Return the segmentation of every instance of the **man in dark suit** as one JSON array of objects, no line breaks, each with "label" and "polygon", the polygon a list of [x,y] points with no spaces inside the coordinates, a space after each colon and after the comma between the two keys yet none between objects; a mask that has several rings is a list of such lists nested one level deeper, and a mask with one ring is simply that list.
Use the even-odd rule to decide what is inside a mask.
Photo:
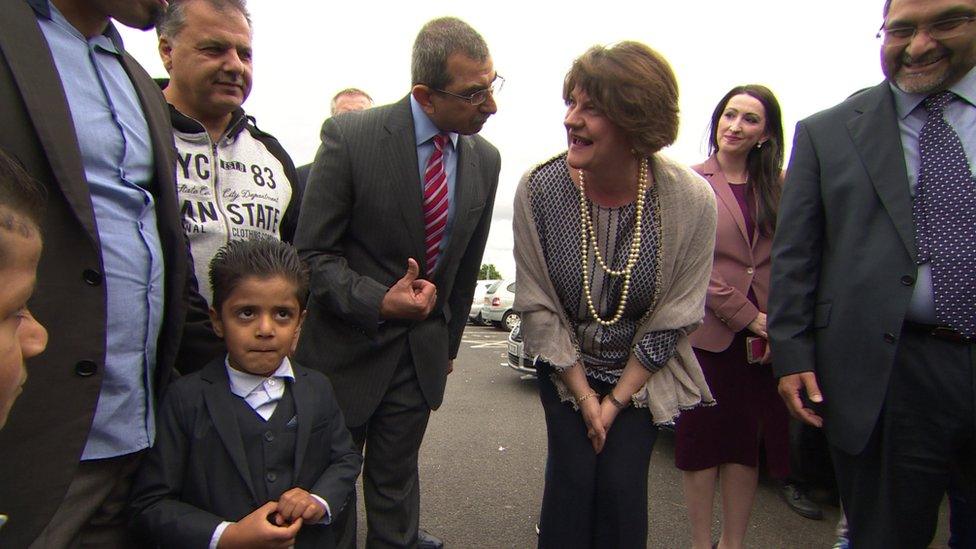
[{"label": "man in dark suit", "polygon": [[976,499],[976,399],[973,373],[976,366],[976,241],[973,237],[976,202],[973,162],[976,157],[976,10],[975,0],[889,0],[884,9],[882,60],[886,81],[798,124],[773,247],[770,333],[781,394],[795,416],[826,430],[854,547],[927,547],[937,526],[938,510],[950,480],[968,502]]},{"label": "man in dark suit", "polygon": [[[117,546],[125,544],[125,524],[121,515],[133,470],[154,436],[154,403],[174,367],[186,324],[189,268],[187,247],[181,229],[173,173],[175,158],[166,105],[157,86],[126,52],[109,18],[137,28],[150,28],[162,4],[154,0],[1,0],[0,11],[0,146],[20,161],[28,173],[46,187],[49,196],[42,227],[44,246],[30,309],[51,333],[47,352],[37,359],[20,401],[0,439],[0,504],[11,520],[0,533],[0,547],[60,547],[75,543]],[[206,362],[214,349],[202,352],[189,350],[183,363]]]},{"label": "man in dark suit", "polygon": [[[368,524],[368,547],[412,547],[418,544],[419,489],[417,458],[431,409],[439,408],[467,318],[489,229],[500,164],[498,150],[477,134],[496,109],[492,91],[500,84],[483,37],[462,21],[444,17],[425,24],[414,43],[411,94],[394,104],[328,119],[323,126],[321,143],[308,184],[294,244],[312,269],[312,297],[296,356],[304,365],[319,369],[329,375],[355,442],[365,449],[364,490]],[[351,506],[347,522],[341,526],[342,547],[355,543],[355,506]]]},{"label": "man in dark suit", "polygon": [[[335,116],[342,113],[364,110],[372,107],[374,103],[372,97],[362,90],[357,88],[347,88],[340,91],[332,98],[330,108],[330,116]],[[296,183],[300,193],[304,190],[312,164],[305,164],[297,168],[297,178]]]}]

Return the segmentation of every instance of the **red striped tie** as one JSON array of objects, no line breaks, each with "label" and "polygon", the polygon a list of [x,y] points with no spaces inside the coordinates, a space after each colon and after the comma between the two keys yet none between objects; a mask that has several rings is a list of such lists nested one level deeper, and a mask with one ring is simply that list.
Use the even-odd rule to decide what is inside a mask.
[{"label": "red striped tie", "polygon": [[443,148],[447,140],[447,136],[443,134],[436,134],[433,139],[435,149],[426,165],[424,181],[424,200],[423,207],[424,211],[426,262],[428,272],[433,271],[437,262],[441,243],[447,223],[449,202],[447,176],[443,160]]}]

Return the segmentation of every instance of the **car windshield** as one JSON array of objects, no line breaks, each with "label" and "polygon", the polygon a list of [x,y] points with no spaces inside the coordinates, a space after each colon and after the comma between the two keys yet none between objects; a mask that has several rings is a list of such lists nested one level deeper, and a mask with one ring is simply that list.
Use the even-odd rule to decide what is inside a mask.
[{"label": "car windshield", "polygon": [[487,293],[494,293],[497,289],[502,283],[504,281],[498,280],[500,281],[496,281],[490,285],[487,291]]}]

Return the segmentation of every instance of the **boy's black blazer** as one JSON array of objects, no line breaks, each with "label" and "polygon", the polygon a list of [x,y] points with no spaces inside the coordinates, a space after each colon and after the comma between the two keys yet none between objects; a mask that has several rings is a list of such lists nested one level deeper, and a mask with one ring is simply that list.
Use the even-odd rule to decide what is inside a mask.
[{"label": "boy's black blazer", "polygon": [[[131,506],[133,526],[141,536],[162,547],[207,547],[215,528],[224,520],[237,521],[267,502],[257,501],[239,428],[233,409],[234,403],[224,362],[223,358],[213,361],[200,371],[176,380],[165,396],[160,410],[156,444],[148,453],[133,487]],[[327,500],[334,518],[339,513],[349,496],[363,459],[354,447],[329,381],[321,373],[304,368],[292,361],[295,377],[292,389],[298,423],[294,470],[296,485]],[[334,547],[332,528],[304,525],[297,539],[297,547]]]}]

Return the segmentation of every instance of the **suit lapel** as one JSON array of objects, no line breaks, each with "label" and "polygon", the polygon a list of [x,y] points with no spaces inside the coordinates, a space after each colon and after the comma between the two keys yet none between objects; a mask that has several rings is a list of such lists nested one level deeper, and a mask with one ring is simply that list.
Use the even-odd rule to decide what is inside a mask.
[{"label": "suit lapel", "polygon": [[308,373],[299,371],[295,367],[295,381],[291,386],[294,403],[298,420],[294,467],[294,477],[297,483],[302,464],[309,440],[313,419],[312,412],[315,408],[316,396],[310,389],[306,377]]},{"label": "suit lapel", "polygon": [[751,250],[752,244],[749,238],[744,216],[740,206],[728,182],[720,168],[716,159],[713,155],[705,162],[703,170],[708,175],[708,179],[712,186],[718,198],[730,213],[738,228],[743,239]]},{"label": "suit lapel", "polygon": [[[422,195],[417,156],[417,147],[409,99],[408,97],[396,103],[396,108],[392,109],[386,124],[387,133],[379,145],[378,153],[386,159],[390,182],[393,187],[391,191],[393,199],[397,201],[411,247],[411,256],[417,260],[423,273],[425,269],[424,235]],[[386,150],[390,154],[381,154]]]},{"label": "suit lapel", "polygon": [[0,17],[0,45],[30,116],[56,180],[77,218],[93,240],[98,241],[94,220],[94,213],[74,127],[61,81],[46,41],[37,23],[35,14],[25,1],[4,2],[3,9],[14,12]]},{"label": "suit lapel", "polygon": [[206,366],[201,375],[201,379],[211,384],[204,389],[204,398],[208,413],[219,436],[253,499],[257,502],[257,495],[251,480],[250,472],[239,426],[233,412],[235,396],[230,392],[229,381],[224,364],[223,358],[211,362]]},{"label": "suit lapel", "polygon": [[884,82],[864,93],[862,101],[855,107],[855,116],[849,120],[847,125],[850,135],[881,201],[892,220],[906,249],[914,259],[916,252],[912,209],[907,172],[894,103],[888,83]]}]

